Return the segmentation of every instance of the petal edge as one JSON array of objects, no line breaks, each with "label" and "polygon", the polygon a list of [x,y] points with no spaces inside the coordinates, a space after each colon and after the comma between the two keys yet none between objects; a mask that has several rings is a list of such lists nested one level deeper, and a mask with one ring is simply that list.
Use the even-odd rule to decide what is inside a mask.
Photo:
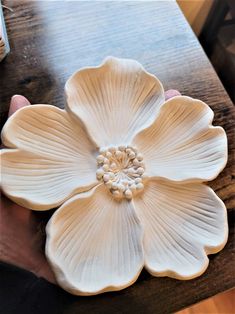
[{"label": "petal edge", "polygon": [[184,96],[176,96],[165,103],[160,109],[158,117],[152,125],[138,134],[132,142],[144,156],[147,177],[165,178],[174,181],[196,181],[200,182],[213,180],[223,169],[227,162],[227,138],[224,129],[220,127],[215,127],[211,125],[214,115],[212,110],[204,102]]},{"label": "petal edge", "polygon": [[65,89],[67,97],[67,107],[74,115],[79,117],[84,123],[93,140],[101,147],[111,145],[128,144],[137,132],[146,127],[152,123],[161,105],[165,101],[163,86],[157,78],[144,70],[143,66],[136,61],[129,59],[121,59],[110,57],[105,59],[101,65],[96,67],[85,68],[72,75],[70,79],[66,82]]},{"label": "petal edge", "polygon": [[171,181],[153,180],[148,183],[145,193],[140,198],[135,200],[135,207],[145,230],[144,237],[145,265],[149,272],[155,276],[167,276],[185,280],[194,278],[202,274],[207,268],[209,261],[206,254],[215,254],[224,247],[227,241],[228,235],[227,213],[225,205],[218,197],[211,188],[203,184],[193,183],[175,184]]},{"label": "petal edge", "polygon": [[118,202],[114,200],[109,196],[109,192],[105,191],[102,185],[86,193],[77,196],[67,202],[53,215],[46,228],[47,232],[46,253],[48,259],[56,275],[59,284],[66,290],[73,294],[80,295],[94,295],[102,292],[122,290],[132,284],[138,277],[143,267],[142,230],[137,217],[135,213],[131,202]]}]

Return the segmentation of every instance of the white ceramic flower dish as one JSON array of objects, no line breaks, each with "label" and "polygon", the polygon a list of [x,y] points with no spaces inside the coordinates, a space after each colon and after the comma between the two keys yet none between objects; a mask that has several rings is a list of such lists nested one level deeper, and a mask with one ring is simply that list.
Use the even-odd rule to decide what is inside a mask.
[{"label": "white ceramic flower dish", "polygon": [[226,243],[228,230],[226,209],[224,204],[204,182],[212,180],[221,172],[227,162],[227,139],[223,128],[212,126],[213,112],[204,102],[185,96],[178,96],[166,101],[162,84],[155,76],[145,71],[142,65],[133,60],[109,57],[100,66],[79,70],[67,82],[65,86],[67,101],[65,111],[49,105],[32,105],[21,109],[9,118],[2,131],[2,139],[6,148],[2,150],[2,189],[11,200],[29,209],[42,211],[57,207],[47,226],[46,255],[60,286],[71,293],[78,295],[90,295],[126,288],[135,282],[144,266],[154,276],[167,276],[179,279],[189,279],[199,276],[206,270],[209,261],[207,255],[220,251]]}]

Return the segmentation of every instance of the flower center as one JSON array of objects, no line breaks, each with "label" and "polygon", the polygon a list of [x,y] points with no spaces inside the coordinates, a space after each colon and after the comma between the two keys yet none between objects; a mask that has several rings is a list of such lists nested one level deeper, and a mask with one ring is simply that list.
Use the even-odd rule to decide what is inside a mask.
[{"label": "flower center", "polygon": [[97,157],[98,168],[96,172],[97,179],[104,182],[104,183],[113,195],[113,196],[117,198],[121,198],[132,199],[133,195],[143,190],[144,186],[142,181],[142,177],[145,169],[142,154],[138,153],[134,147],[128,146],[119,146],[117,147],[101,148],[100,153]]}]

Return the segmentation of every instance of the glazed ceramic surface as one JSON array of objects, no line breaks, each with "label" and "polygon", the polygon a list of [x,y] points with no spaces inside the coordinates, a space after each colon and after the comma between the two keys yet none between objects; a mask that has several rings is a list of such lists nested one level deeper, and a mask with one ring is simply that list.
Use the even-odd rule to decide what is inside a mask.
[{"label": "glazed ceramic surface", "polygon": [[75,73],[67,82],[65,88],[67,99],[66,109],[62,110],[50,105],[35,105],[22,108],[9,118],[2,131],[2,141],[7,148],[2,150],[2,188],[5,194],[16,203],[33,210],[46,210],[58,207],[47,225],[46,255],[55,274],[59,285],[69,292],[79,295],[91,295],[107,291],[120,290],[134,283],[144,266],[154,276],[167,276],[179,279],[190,279],[198,276],[206,270],[209,261],[207,255],[221,250],[226,243],[228,231],[226,209],[224,204],[204,182],[214,179],[225,166],[227,159],[227,139],[223,128],[212,126],[213,112],[204,102],[184,96],[177,96],[165,102],[163,86],[157,78],[149,73],[136,61],[109,57],[98,67],[83,69]]}]

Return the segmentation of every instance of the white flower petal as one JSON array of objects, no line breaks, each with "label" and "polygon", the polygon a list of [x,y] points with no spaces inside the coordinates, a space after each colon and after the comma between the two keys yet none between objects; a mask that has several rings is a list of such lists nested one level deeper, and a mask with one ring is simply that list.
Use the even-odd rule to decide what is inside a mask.
[{"label": "white flower petal", "polygon": [[75,73],[67,82],[65,88],[68,107],[75,115],[80,117],[85,124],[90,134],[96,143],[100,146],[115,145],[129,143],[136,133],[142,129],[148,126],[153,122],[160,107],[164,102],[164,90],[159,80],[154,76],[146,72],[141,64],[133,60],[112,58],[110,56],[100,67],[86,68]]},{"label": "white flower petal", "polygon": [[176,184],[170,181],[156,180],[148,182],[144,192],[140,197],[135,199],[134,202],[137,213],[144,227],[144,238],[145,266],[152,275],[159,276],[167,276],[182,279],[189,279],[198,276],[205,271],[208,265],[208,259],[206,254],[216,253],[223,248],[227,240],[228,229],[227,222],[227,215],[225,205],[208,186],[198,183],[194,183]]},{"label": "white flower petal", "polygon": [[66,290],[77,295],[89,295],[107,291],[120,290],[132,284],[137,278],[143,266],[142,233],[142,229],[131,202],[125,201],[119,202],[113,199],[111,195],[102,184],[93,191],[78,195],[64,204],[52,217],[47,227],[47,233],[46,254],[55,273],[58,283]]},{"label": "white flower petal", "polygon": [[66,199],[79,191],[86,190],[97,184],[96,175],[96,169],[95,148],[93,144],[82,127],[81,122],[70,117],[65,111],[52,106],[42,105],[36,105],[23,108],[15,113],[7,122],[4,126],[2,136],[4,144],[9,147],[18,149],[4,149],[2,152],[2,187],[6,195],[16,202],[24,206],[37,210],[49,209],[59,205]]},{"label": "white flower petal", "polygon": [[214,127],[210,125],[213,119],[213,112],[206,104],[198,100],[183,96],[178,96],[167,101],[161,108],[158,117],[152,125],[137,135],[133,143],[144,156],[144,160],[146,168],[146,175],[152,177],[164,177],[171,180],[179,181],[191,179],[201,181],[213,180],[224,167],[227,161],[227,139],[224,130],[220,127]]}]

